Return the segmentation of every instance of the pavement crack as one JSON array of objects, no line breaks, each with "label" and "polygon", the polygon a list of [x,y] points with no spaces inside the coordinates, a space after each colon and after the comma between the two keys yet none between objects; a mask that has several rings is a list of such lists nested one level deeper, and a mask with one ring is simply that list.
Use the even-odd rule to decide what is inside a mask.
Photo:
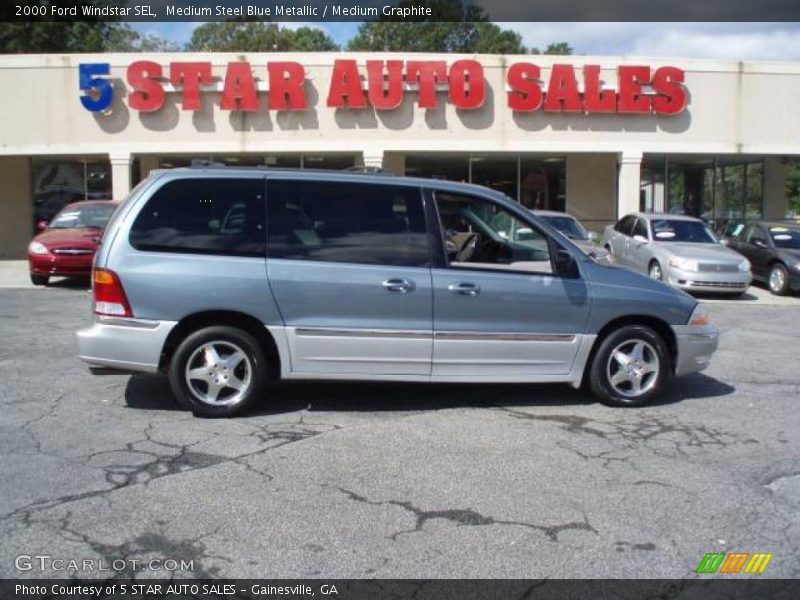
[{"label": "pavement crack", "polygon": [[414,533],[423,531],[425,523],[431,520],[440,519],[452,522],[459,526],[473,526],[504,525],[517,526],[540,531],[546,535],[550,541],[559,542],[558,535],[564,531],[571,530],[588,531],[598,534],[597,530],[592,527],[584,514],[584,521],[578,522],[571,522],[555,525],[541,525],[520,521],[499,519],[489,516],[485,516],[470,508],[464,509],[426,510],[417,507],[410,501],[388,500],[376,501],[341,487],[334,487],[353,501],[376,506],[396,506],[413,514],[416,519],[415,528],[395,532],[388,537],[394,541],[401,535]]}]

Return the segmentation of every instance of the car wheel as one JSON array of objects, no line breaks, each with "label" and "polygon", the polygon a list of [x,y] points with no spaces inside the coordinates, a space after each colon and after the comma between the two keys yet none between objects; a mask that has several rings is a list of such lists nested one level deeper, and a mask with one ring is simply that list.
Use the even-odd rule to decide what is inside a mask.
[{"label": "car wheel", "polygon": [[649,266],[648,273],[650,278],[660,281],[663,281],[663,272],[660,263],[657,261],[652,261]]},{"label": "car wheel", "polygon": [[775,295],[784,295],[788,292],[789,282],[788,273],[784,265],[780,263],[775,263],[770,269],[768,277],[768,286],[771,293]]},{"label": "car wheel", "polygon": [[632,325],[619,328],[603,339],[590,365],[589,382],[591,391],[606,405],[631,407],[645,405],[662,390],[669,381],[672,373],[669,356],[663,339],[653,330],[646,326]]},{"label": "car wheel", "polygon": [[213,326],[196,331],[181,342],[170,361],[168,374],[172,390],[177,400],[197,415],[211,417],[228,417],[241,413],[263,394],[267,376],[267,365],[264,353],[257,340],[248,333],[238,328],[226,326]]},{"label": "car wheel", "polygon": [[49,276],[45,275],[41,275],[30,273],[30,279],[32,284],[36,286],[46,286],[49,281]]}]

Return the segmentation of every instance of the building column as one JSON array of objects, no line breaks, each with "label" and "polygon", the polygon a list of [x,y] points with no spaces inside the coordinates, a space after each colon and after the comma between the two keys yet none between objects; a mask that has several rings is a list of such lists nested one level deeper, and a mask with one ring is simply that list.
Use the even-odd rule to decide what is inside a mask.
[{"label": "building column", "polygon": [[112,181],[112,199],[120,201],[124,199],[130,191],[131,167],[132,158],[130,154],[112,154],[110,157]]},{"label": "building column", "polygon": [[150,173],[150,172],[159,168],[159,159],[157,156],[149,155],[144,155],[139,157],[140,170],[140,174],[142,179],[146,178]]},{"label": "building column", "polygon": [[786,195],[786,186],[787,166],[784,159],[780,156],[766,156],[764,160],[763,183],[763,218],[766,220],[780,220],[786,217],[788,210],[788,201]]},{"label": "building column", "polygon": [[615,154],[576,153],[566,155],[566,211],[577,218],[591,231],[600,232],[607,224],[616,222],[617,158]]},{"label": "building column", "polygon": [[618,160],[617,211],[617,218],[633,212],[638,212],[640,207],[641,171],[642,153],[625,151],[620,154]]},{"label": "building column", "polygon": [[374,168],[379,169],[383,168],[384,154],[383,150],[377,150],[371,149],[369,150],[364,150],[363,155],[363,167],[368,168]]},{"label": "building column", "polygon": [[34,206],[31,187],[31,160],[27,157],[5,157],[0,157],[0,180],[2,184],[0,188],[0,205],[3,217],[0,221],[0,259],[25,259],[27,245],[34,233]]}]

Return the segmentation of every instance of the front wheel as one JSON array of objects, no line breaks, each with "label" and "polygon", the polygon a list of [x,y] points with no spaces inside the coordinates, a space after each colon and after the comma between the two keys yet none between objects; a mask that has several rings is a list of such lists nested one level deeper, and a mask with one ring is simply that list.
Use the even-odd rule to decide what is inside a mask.
[{"label": "front wheel", "polygon": [[49,275],[42,275],[30,273],[30,279],[32,284],[36,286],[46,286],[49,281]]},{"label": "front wheel", "polygon": [[639,325],[632,325],[619,328],[602,340],[590,366],[589,381],[591,390],[602,403],[611,406],[624,406],[629,407],[645,405],[661,392],[668,382],[672,374],[669,355],[663,340],[656,332],[648,327]]},{"label": "front wheel", "polygon": [[663,272],[660,263],[657,261],[652,261],[649,266],[648,274],[651,279],[654,279],[659,281],[663,281]]},{"label": "front wheel", "polygon": [[196,331],[187,337],[178,347],[170,362],[168,374],[172,390],[178,401],[197,415],[212,417],[228,417],[241,413],[262,395],[266,381],[267,366],[264,352],[256,339],[248,333],[238,328],[226,326],[213,326]]},{"label": "front wheel", "polygon": [[788,292],[789,282],[788,273],[784,265],[780,263],[775,263],[770,269],[768,279],[768,286],[771,293],[775,295],[784,295]]}]

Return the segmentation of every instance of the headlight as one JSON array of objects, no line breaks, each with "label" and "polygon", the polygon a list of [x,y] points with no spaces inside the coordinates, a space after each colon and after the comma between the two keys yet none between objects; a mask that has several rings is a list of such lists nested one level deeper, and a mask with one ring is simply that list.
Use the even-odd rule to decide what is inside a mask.
[{"label": "headlight", "polygon": [[739,264],[739,270],[742,272],[750,272],[751,268],[749,261],[745,259],[740,263]]},{"label": "headlight", "polygon": [[49,252],[47,247],[43,244],[38,242],[30,242],[28,249],[29,253],[36,255],[41,255],[46,254]]},{"label": "headlight", "polygon": [[685,271],[698,271],[698,264],[696,260],[687,259],[678,257],[674,257],[669,260],[669,266]]},{"label": "headlight", "polygon": [[693,312],[690,318],[688,325],[692,327],[705,327],[710,325],[710,318],[708,314],[705,309],[698,305],[698,306]]}]

